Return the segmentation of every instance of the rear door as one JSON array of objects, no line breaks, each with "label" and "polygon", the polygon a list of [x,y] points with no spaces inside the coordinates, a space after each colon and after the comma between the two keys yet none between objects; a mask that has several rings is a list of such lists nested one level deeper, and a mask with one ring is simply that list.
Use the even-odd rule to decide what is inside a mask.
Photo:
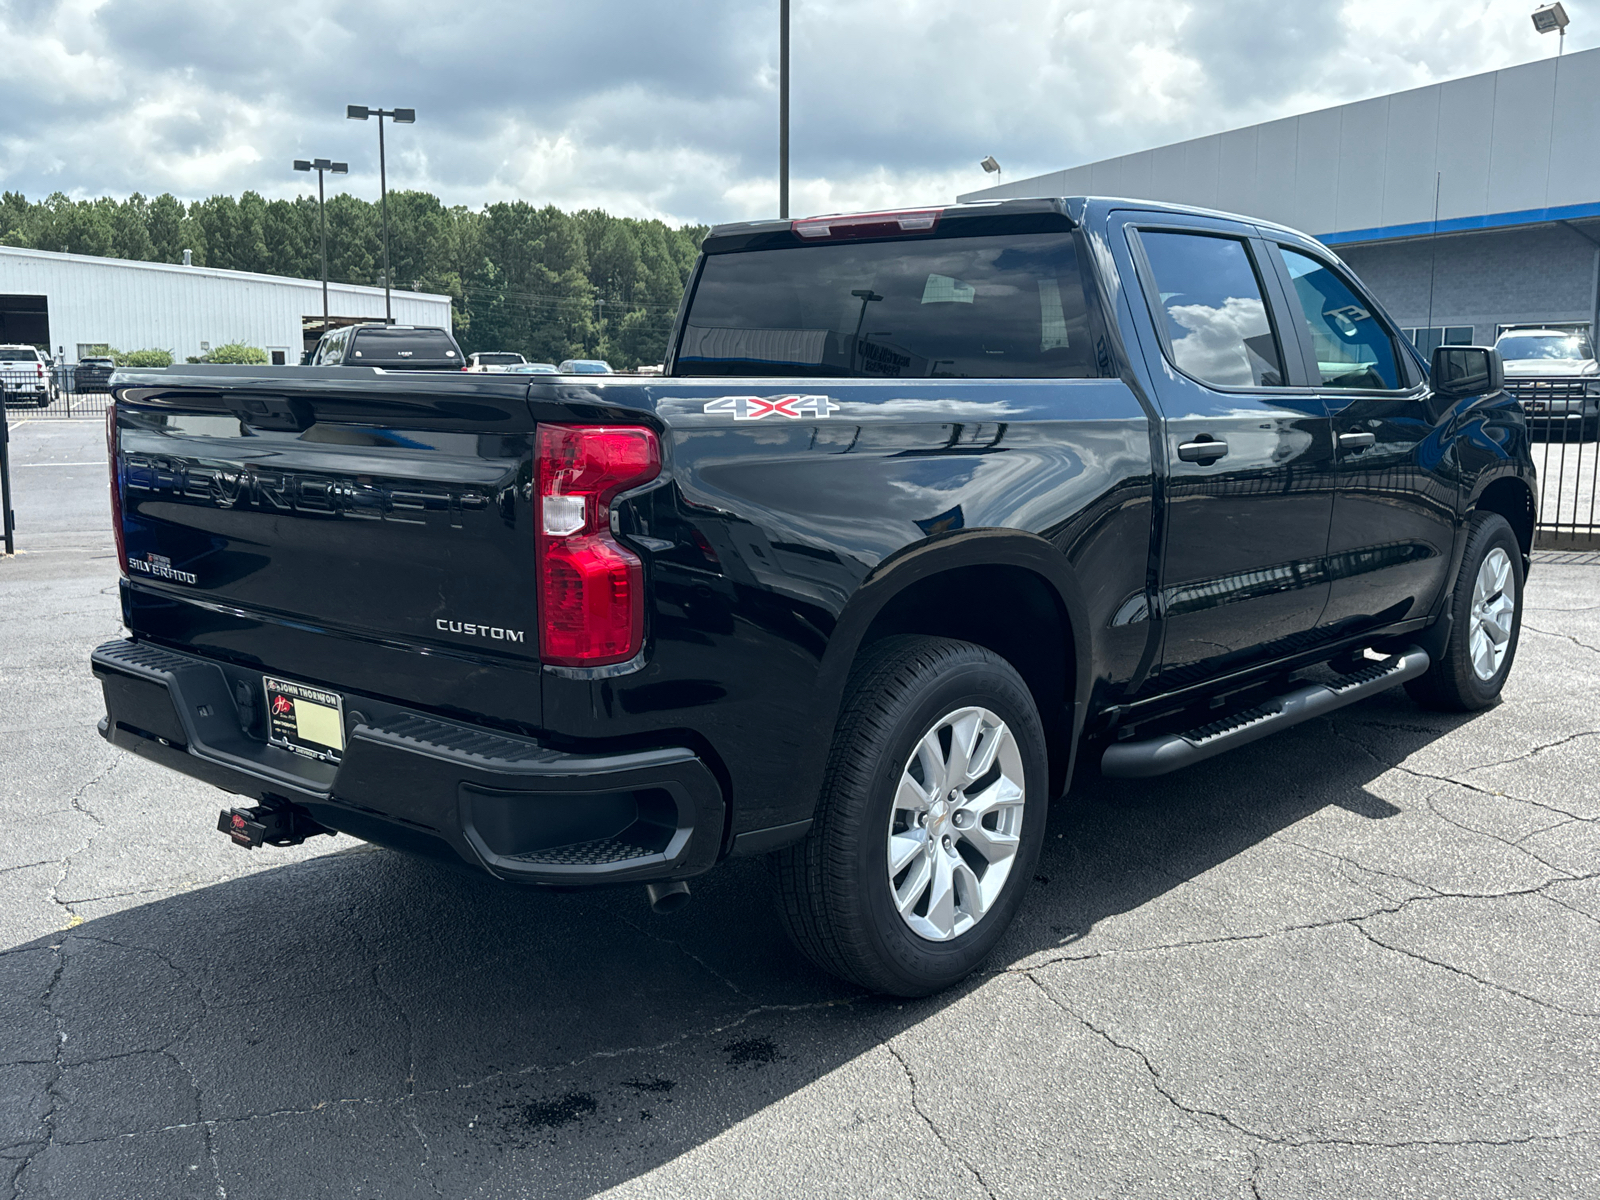
[{"label": "rear door", "polygon": [[1327,405],[1333,423],[1337,471],[1328,555],[1329,599],[1322,621],[1330,637],[1425,615],[1446,579],[1453,547],[1458,485],[1446,459],[1448,445],[1433,419],[1420,369],[1401,351],[1398,334],[1352,276],[1311,247],[1274,242],[1270,248],[1284,283],[1311,379]]},{"label": "rear door", "polygon": [[1142,286],[1152,325],[1139,327],[1143,352],[1164,418],[1167,506],[1162,585],[1165,636],[1160,673],[1162,686],[1175,687],[1311,645],[1329,591],[1323,563],[1332,511],[1333,436],[1325,405],[1309,386],[1296,341],[1286,337],[1273,318],[1284,302],[1276,273],[1262,261],[1266,251],[1251,229],[1225,220],[1117,213],[1122,235],[1111,238],[1119,256],[1126,252]]}]

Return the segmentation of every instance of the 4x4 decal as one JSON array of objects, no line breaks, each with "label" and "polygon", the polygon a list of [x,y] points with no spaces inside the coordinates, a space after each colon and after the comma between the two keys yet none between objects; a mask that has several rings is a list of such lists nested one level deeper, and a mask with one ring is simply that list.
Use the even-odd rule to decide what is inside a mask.
[{"label": "4x4 decal", "polygon": [[759,420],[773,413],[795,420],[807,415],[825,419],[840,406],[824,395],[784,395],[772,397],[744,396],[727,396],[706,402],[703,411],[707,414],[731,414],[736,421]]}]

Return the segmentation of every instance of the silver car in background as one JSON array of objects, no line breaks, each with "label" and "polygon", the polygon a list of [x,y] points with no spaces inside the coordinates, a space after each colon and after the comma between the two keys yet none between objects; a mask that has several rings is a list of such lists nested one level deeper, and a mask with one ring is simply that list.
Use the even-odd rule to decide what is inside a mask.
[{"label": "silver car in background", "polygon": [[1589,334],[1580,330],[1549,328],[1513,328],[1502,332],[1495,344],[1504,362],[1507,389],[1521,402],[1532,434],[1550,441],[1575,441],[1595,438],[1600,432],[1600,364],[1596,360]]}]

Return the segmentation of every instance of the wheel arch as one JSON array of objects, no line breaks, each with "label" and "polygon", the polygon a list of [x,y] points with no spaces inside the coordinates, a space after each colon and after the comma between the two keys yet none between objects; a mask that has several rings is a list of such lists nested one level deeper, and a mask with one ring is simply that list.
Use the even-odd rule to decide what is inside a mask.
[{"label": "wheel arch", "polygon": [[1469,507],[1468,512],[1486,511],[1498,513],[1507,520],[1516,536],[1523,555],[1525,568],[1530,559],[1534,541],[1537,517],[1537,503],[1533,490],[1526,480],[1516,475],[1504,474],[1486,482],[1477,493]]},{"label": "wheel arch", "polygon": [[973,530],[933,538],[909,547],[881,563],[858,589],[840,617],[822,662],[820,677],[827,729],[830,738],[853,665],[864,648],[884,636],[917,632],[976,643],[998,653],[1018,670],[1036,700],[1049,745],[1051,795],[1059,795],[1069,779],[1079,733],[1083,727],[1092,665],[1089,622],[1082,592],[1071,566],[1053,545],[1037,535],[1007,530]]}]

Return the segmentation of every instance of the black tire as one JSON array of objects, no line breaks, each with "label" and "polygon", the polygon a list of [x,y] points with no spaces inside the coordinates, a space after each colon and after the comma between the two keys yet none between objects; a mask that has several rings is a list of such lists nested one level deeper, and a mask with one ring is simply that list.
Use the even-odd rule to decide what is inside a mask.
[{"label": "black tire", "polygon": [[[1027,686],[1011,665],[989,650],[966,642],[923,636],[895,636],[872,644],[854,670],[835,731],[813,828],[802,842],[775,855],[780,916],[797,947],[818,966],[872,991],[908,996],[928,995],[960,981],[987,957],[1008,927],[1030,883],[1043,838],[1049,800],[1046,743],[1039,715]],[[985,708],[1003,720],[1015,739],[1025,781],[1018,844],[999,894],[973,926],[944,941],[927,940],[912,930],[893,905],[887,861],[894,798],[913,748],[946,716],[970,705]]]},{"label": "black tire", "polygon": [[[1460,570],[1450,598],[1451,632],[1444,648],[1425,674],[1404,684],[1413,699],[1424,706],[1445,711],[1466,712],[1480,710],[1496,702],[1513,665],[1519,639],[1524,593],[1523,555],[1514,532],[1505,518],[1496,513],[1480,512],[1471,517]],[[1503,661],[1488,679],[1481,677],[1473,665],[1470,641],[1473,624],[1474,589],[1482,563],[1498,548],[1508,557],[1515,590],[1511,627]]]}]

